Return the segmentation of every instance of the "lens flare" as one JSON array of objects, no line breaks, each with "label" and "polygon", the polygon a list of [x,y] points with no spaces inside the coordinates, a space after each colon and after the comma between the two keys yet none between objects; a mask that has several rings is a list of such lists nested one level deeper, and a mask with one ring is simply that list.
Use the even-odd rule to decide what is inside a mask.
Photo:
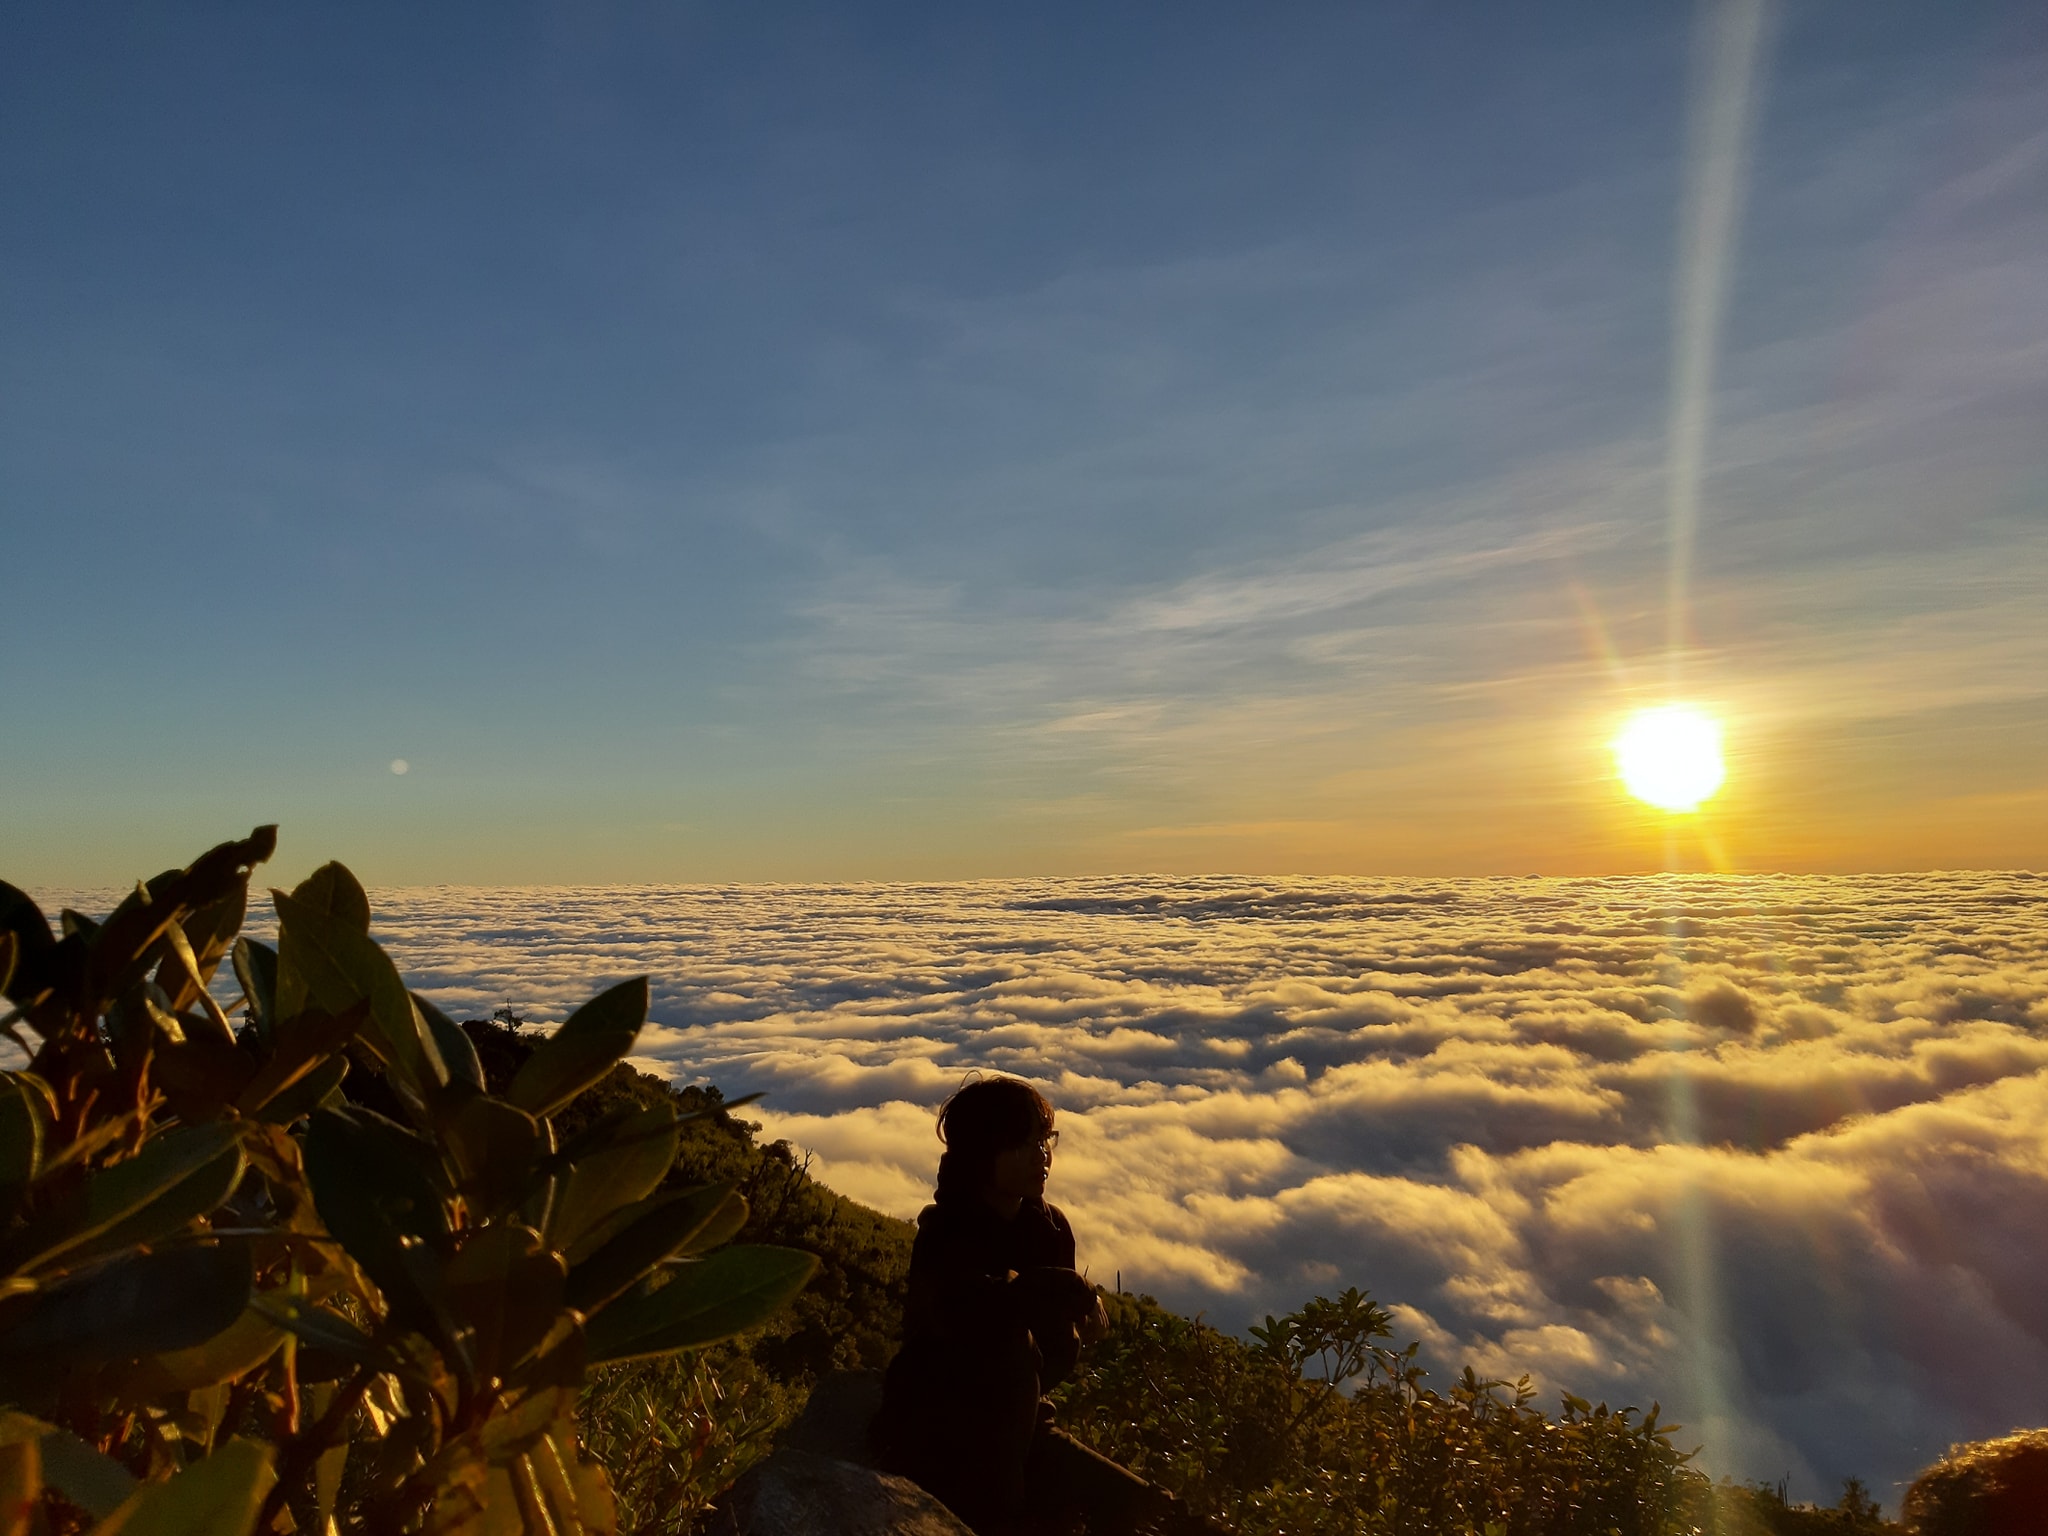
[{"label": "lens flare", "polygon": [[1720,789],[1725,777],[1720,725],[1702,709],[1689,704],[1672,704],[1642,710],[1633,715],[1613,744],[1619,775],[1626,789],[1639,800],[1671,812],[1691,812]]}]

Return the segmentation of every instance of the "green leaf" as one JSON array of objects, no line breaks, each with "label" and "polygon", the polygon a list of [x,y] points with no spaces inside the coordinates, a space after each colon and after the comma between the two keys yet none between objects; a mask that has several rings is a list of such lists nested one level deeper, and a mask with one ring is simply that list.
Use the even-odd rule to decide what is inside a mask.
[{"label": "green leaf", "polygon": [[214,1210],[233,1192],[245,1167],[237,1129],[229,1123],[175,1128],[149,1140],[137,1155],[101,1169],[31,1223],[9,1248],[32,1266],[43,1267],[62,1257],[74,1266],[90,1257],[160,1240]]},{"label": "green leaf", "polygon": [[294,889],[292,896],[301,906],[318,912],[359,935],[367,937],[370,931],[371,909],[365,890],[349,870],[338,862],[331,861],[313,872]]},{"label": "green leaf", "polygon": [[555,1176],[556,1138],[552,1120],[543,1118],[537,1121],[541,1134],[538,1159],[534,1165],[527,1185],[517,1196],[517,1212],[519,1219],[538,1230],[546,1232],[560,1180]]},{"label": "green leaf", "polygon": [[[53,947],[57,941],[48,921],[36,903],[22,891],[8,883],[0,880],[0,930],[14,935],[20,958]],[[6,995],[19,1001],[17,994],[10,990]]]},{"label": "green leaf", "polygon": [[439,1292],[434,1255],[451,1231],[442,1188],[438,1185],[439,1158],[430,1145],[403,1127],[358,1106],[345,1109],[321,1109],[311,1114],[305,1134],[303,1156],[316,1210],[329,1231],[377,1285],[402,1322],[424,1331],[446,1335],[445,1303]]},{"label": "green leaf", "polygon": [[764,1322],[794,1298],[819,1266],[816,1256],[778,1247],[743,1245],[723,1249],[681,1267],[673,1281],[657,1290],[627,1295],[598,1312],[586,1326],[592,1364],[664,1354],[716,1342]]},{"label": "green leaf", "polygon": [[287,1125],[323,1106],[339,1107],[328,1102],[334,1098],[350,1071],[350,1063],[343,1054],[328,1058],[284,1089],[262,1106],[255,1117],[267,1123]]},{"label": "green leaf", "polygon": [[430,1240],[446,1239],[451,1230],[437,1173],[438,1158],[430,1144],[398,1124],[359,1106],[341,1110],[320,1110],[311,1116],[304,1142],[305,1164],[317,1211],[332,1234],[355,1256],[401,1236],[414,1236]]},{"label": "green leaf", "polygon": [[457,1169],[459,1184],[475,1215],[492,1216],[526,1192],[534,1167],[545,1146],[541,1123],[521,1109],[465,1085],[453,1086],[443,1103],[439,1126],[442,1141]]},{"label": "green leaf", "polygon": [[562,1155],[570,1167],[560,1176],[556,1199],[549,1217],[548,1236],[555,1247],[570,1253],[584,1234],[592,1231],[614,1212],[651,1194],[674,1163],[680,1139],[675,1110],[669,1103],[657,1102],[612,1115]]},{"label": "green leaf", "polygon": [[0,1223],[4,1223],[18,1207],[22,1194],[41,1168],[44,1128],[37,1095],[14,1072],[0,1074]]},{"label": "green leaf", "polygon": [[145,1484],[91,1532],[91,1536],[250,1536],[265,1498],[276,1481],[271,1446],[235,1437],[202,1460],[189,1465],[166,1481]]},{"label": "green leaf", "polygon": [[732,1206],[743,1224],[747,1203],[726,1184],[717,1184],[646,1201],[626,1213],[630,1218],[585,1259],[571,1267],[565,1296],[568,1304],[590,1315],[617,1297],[664,1260],[677,1254]]},{"label": "green leaf", "polygon": [[49,931],[49,919],[26,893],[0,880],[0,931],[13,937],[14,960],[6,976],[6,997],[15,1004],[26,1004],[47,985],[46,966],[38,964],[57,944],[57,936]]},{"label": "green leaf", "polygon": [[153,982],[144,981],[107,1005],[104,1010],[104,1036],[117,1062],[131,1072],[142,1072],[145,1059],[161,1044],[183,1043],[183,1028],[164,1006],[169,1000]]},{"label": "green leaf", "polygon": [[526,1357],[516,1364],[509,1384],[521,1390],[532,1391],[551,1386],[564,1386],[580,1393],[586,1382],[587,1353],[582,1314],[565,1309],[558,1314],[548,1334]]},{"label": "green leaf", "polygon": [[251,1298],[251,1310],[300,1339],[358,1365],[382,1368],[389,1362],[370,1335],[344,1316],[301,1297],[268,1292]]},{"label": "green leaf", "polygon": [[[349,1441],[345,1436],[319,1454],[313,1469],[315,1529],[321,1531],[329,1530],[329,1518],[335,1510],[348,1457]],[[306,1388],[306,1413],[315,1424],[331,1409],[335,1395],[340,1389],[338,1383],[315,1384]]]},{"label": "green leaf", "polygon": [[0,1338],[0,1394],[18,1401],[63,1387],[82,1371],[150,1354],[187,1349],[204,1343],[235,1324],[249,1301],[251,1269],[247,1249],[238,1243],[127,1255],[27,1297],[11,1309],[8,1329]]},{"label": "green leaf", "polygon": [[551,1521],[527,1470],[522,1493],[519,1484],[523,1454],[559,1426],[573,1435],[574,1388],[548,1388],[529,1392],[463,1434],[449,1437],[410,1479],[412,1485],[427,1491],[430,1514],[424,1530],[443,1536],[551,1536],[554,1532],[580,1529]]},{"label": "green leaf", "polygon": [[33,1529],[40,1536],[43,1522],[35,1520],[45,1490],[40,1439],[52,1426],[23,1413],[0,1410],[0,1532],[7,1536],[24,1536]]},{"label": "green leaf", "polygon": [[256,1308],[253,1302],[230,1326],[202,1343],[184,1349],[160,1352],[138,1363],[124,1383],[128,1390],[161,1401],[237,1379],[261,1366],[284,1340],[285,1333],[273,1320]]},{"label": "green leaf", "polygon": [[[212,1031],[186,1027],[182,1042],[157,1041],[150,1079],[163,1092],[173,1113],[189,1125],[216,1118],[227,1104],[236,1100],[259,1071],[257,1060],[226,1037]],[[179,1022],[197,1022],[195,1016],[187,1014]]]},{"label": "green leaf", "polygon": [[194,911],[180,926],[197,978],[185,975],[182,960],[177,967],[178,987],[172,987],[160,968],[159,979],[172,996],[174,1010],[183,1010],[199,1003],[202,993],[233,945],[246,913],[247,884],[239,883],[218,898]]},{"label": "green leaf", "polygon": [[245,889],[250,870],[275,852],[275,826],[257,827],[248,839],[215,846],[186,869],[163,874],[121,902],[91,940],[79,1004],[99,1008],[109,999],[121,996],[142,979],[161,952],[158,943],[166,928],[238,889]]},{"label": "green leaf", "polygon": [[414,992],[411,996],[446,1065],[450,1082],[464,1082],[481,1091],[485,1086],[484,1072],[473,1043],[462,1029],[432,1002]]},{"label": "green leaf", "polygon": [[261,1044],[269,1045],[276,1016],[275,1000],[278,956],[274,948],[255,940],[240,936],[236,941],[232,953],[234,970],[243,990],[251,1023]]},{"label": "green leaf", "polygon": [[550,1388],[531,1393],[510,1408],[491,1417],[477,1430],[476,1439],[481,1450],[494,1462],[501,1461],[521,1452],[547,1433],[557,1420],[574,1410],[575,1394],[560,1388]]},{"label": "green leaf", "polygon": [[273,1051],[247,1083],[236,1100],[237,1109],[245,1115],[262,1116],[267,1106],[306,1076],[327,1064],[360,1030],[369,1016],[368,1000],[360,1000],[337,1016],[318,1009],[307,1009],[276,1026],[272,1033]]},{"label": "green leaf", "polygon": [[338,1016],[363,999],[369,1001],[371,1026],[362,1037],[390,1074],[394,1088],[421,1110],[447,1081],[447,1068],[388,955],[351,921],[278,891],[272,891],[280,919],[280,947],[276,1005],[281,1018],[291,1018],[309,1005]]},{"label": "green leaf", "polygon": [[477,1375],[485,1380],[504,1376],[548,1336],[563,1308],[565,1266],[534,1230],[512,1223],[495,1223],[472,1232],[444,1271],[450,1311],[471,1330],[470,1346]]},{"label": "green leaf", "polygon": [[748,1201],[735,1194],[717,1210],[709,1221],[686,1240],[679,1251],[685,1256],[699,1256],[732,1240],[744,1227],[750,1215]]},{"label": "green leaf", "polygon": [[580,1008],[523,1063],[506,1093],[511,1102],[537,1116],[550,1116],[604,1076],[630,1051],[646,1019],[649,993],[646,976],[619,983]]},{"label": "green leaf", "polygon": [[616,1504],[601,1466],[579,1462],[576,1455],[576,1434],[574,1416],[564,1416],[543,1440],[527,1454],[538,1485],[555,1514],[560,1530],[606,1531],[616,1528]]},{"label": "green leaf", "polygon": [[0,1441],[0,1522],[0,1529],[8,1536],[24,1536],[33,1529],[31,1521],[40,1512],[43,1490],[40,1443],[37,1439],[27,1437]]}]

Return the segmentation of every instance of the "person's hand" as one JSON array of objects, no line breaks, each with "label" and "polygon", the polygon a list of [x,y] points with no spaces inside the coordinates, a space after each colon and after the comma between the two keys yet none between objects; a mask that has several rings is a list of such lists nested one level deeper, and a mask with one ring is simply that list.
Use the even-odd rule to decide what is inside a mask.
[{"label": "person's hand", "polygon": [[1095,1343],[1107,1335],[1110,1324],[1100,1295],[1093,1297],[1093,1305],[1089,1312],[1083,1316],[1077,1325],[1077,1331],[1080,1343],[1085,1346]]}]

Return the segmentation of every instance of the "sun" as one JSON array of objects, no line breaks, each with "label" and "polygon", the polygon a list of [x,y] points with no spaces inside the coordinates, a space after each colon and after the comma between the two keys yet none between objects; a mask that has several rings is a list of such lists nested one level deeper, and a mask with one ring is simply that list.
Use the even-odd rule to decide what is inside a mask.
[{"label": "sun", "polygon": [[1691,812],[1718,791],[1725,778],[1720,726],[1708,713],[1693,705],[1676,703],[1641,710],[1633,714],[1612,744],[1620,777],[1629,792],[1644,802],[1671,812]]}]

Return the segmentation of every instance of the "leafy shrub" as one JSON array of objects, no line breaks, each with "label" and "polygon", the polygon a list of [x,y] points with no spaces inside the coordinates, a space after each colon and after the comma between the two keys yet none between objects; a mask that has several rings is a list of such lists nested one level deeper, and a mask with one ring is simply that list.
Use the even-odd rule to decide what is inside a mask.
[{"label": "leafy shrub", "polygon": [[1921,1473],[1905,1495],[1905,1516],[1915,1536],[1995,1536],[2040,1529],[2044,1509],[2048,1511],[2048,1429],[2017,1431],[2002,1438],[1954,1445],[1946,1455]]},{"label": "leafy shrub", "polygon": [[1725,1481],[1713,1489],[1711,1536],[1901,1536],[1902,1527],[1883,1518],[1881,1509],[1858,1478],[1846,1479],[1838,1504],[1825,1508],[1789,1500],[1784,1484],[1753,1483],[1736,1485]]},{"label": "leafy shrub", "polygon": [[[664,1357],[733,1336],[787,1306],[817,1267],[813,1256],[767,1245],[727,1245],[750,1221],[746,1199],[728,1183],[664,1189],[692,1116],[671,1101],[590,1107],[577,1101],[629,1052],[646,1017],[645,978],[614,987],[577,1011],[494,1092],[468,1035],[405,986],[371,937],[368,899],[345,868],[328,864],[277,902],[278,949],[239,937],[250,873],[275,847],[271,828],[142,884],[101,922],[67,910],[57,931],[21,891],[0,884],[0,989],[14,1006],[3,1027],[30,1059],[0,1085],[0,1528],[199,1531],[609,1532],[616,1524],[610,1480],[579,1443],[575,1411],[591,1366]],[[239,1031],[208,988],[230,954],[243,996]]]},{"label": "leafy shrub", "polygon": [[1444,1394],[1423,1387],[1415,1347],[1387,1349],[1388,1313],[1352,1289],[1255,1328],[1249,1343],[1166,1311],[1148,1297],[1106,1297],[1112,1327],[1083,1370],[1059,1395],[1063,1422],[1082,1439],[1182,1495],[1198,1513],[1251,1536],[1370,1533],[1463,1533],[1472,1536],[1663,1536],[1697,1529],[1708,1513],[1708,1484],[1670,1440],[1677,1426],[1568,1396],[1557,1419],[1533,1409],[1527,1377],[1513,1387],[1467,1373]]},{"label": "leafy shrub", "polygon": [[[819,1257],[818,1273],[793,1302],[747,1334],[693,1355],[597,1367],[588,1378],[579,1414],[586,1452],[609,1470],[622,1536],[672,1536],[698,1524],[714,1496],[768,1450],[775,1434],[800,1409],[815,1378],[828,1370],[880,1366],[893,1349],[899,1330],[914,1228],[839,1195],[817,1182],[785,1142],[758,1143],[758,1126],[740,1118],[715,1087],[674,1084],[621,1063],[556,1118],[568,1135],[589,1121],[633,1107],[672,1103],[683,1122],[669,1182],[678,1188],[721,1182],[742,1193],[750,1209],[739,1240],[795,1246]],[[493,1090],[511,1081],[544,1039],[507,1008],[490,1020],[464,1022]]]},{"label": "leafy shrub", "polygon": [[725,1343],[705,1351],[598,1369],[585,1389],[579,1416],[587,1452],[608,1469],[617,1500],[619,1529],[626,1536],[679,1536],[699,1527],[716,1496],[772,1449],[773,1439],[801,1406],[804,1390],[777,1382],[739,1344]]},{"label": "leafy shrub", "polygon": [[[592,1119],[633,1106],[672,1105],[683,1123],[670,1182],[678,1188],[714,1182],[729,1185],[747,1201],[749,1214],[737,1240],[794,1247],[818,1256],[819,1271],[794,1301],[749,1336],[747,1356],[780,1385],[800,1390],[827,1370],[881,1368],[898,1342],[914,1226],[861,1205],[819,1183],[785,1141],[758,1142],[758,1126],[735,1114],[748,1100],[728,1103],[715,1086],[674,1084],[621,1063],[557,1118],[568,1134]],[[523,1029],[517,1017],[502,1009],[500,1020],[466,1022],[462,1027],[476,1045],[489,1083],[509,1082],[545,1037]]]}]

